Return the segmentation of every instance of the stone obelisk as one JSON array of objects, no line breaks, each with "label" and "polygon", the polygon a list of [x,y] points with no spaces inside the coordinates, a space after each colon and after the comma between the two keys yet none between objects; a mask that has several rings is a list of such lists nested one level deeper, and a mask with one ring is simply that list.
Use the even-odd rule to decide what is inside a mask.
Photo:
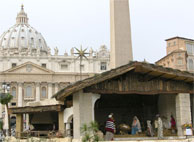
[{"label": "stone obelisk", "polygon": [[126,64],[133,60],[132,48],[131,33],[130,17],[129,10],[129,1],[127,0],[110,0],[110,28],[111,33],[110,38],[111,45],[110,60],[110,68],[115,68]]}]

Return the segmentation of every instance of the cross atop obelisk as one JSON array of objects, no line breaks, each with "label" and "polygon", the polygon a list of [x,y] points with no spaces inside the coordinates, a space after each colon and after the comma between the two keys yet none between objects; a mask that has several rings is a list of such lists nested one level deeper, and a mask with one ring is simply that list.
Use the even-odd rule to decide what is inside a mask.
[{"label": "cross atop obelisk", "polygon": [[129,10],[129,4],[128,0],[110,0],[110,24],[111,30],[110,28],[111,34],[111,40],[110,38],[111,45],[110,62],[110,66],[111,68],[115,68],[126,64],[133,60],[132,50],[131,33],[130,17]]}]

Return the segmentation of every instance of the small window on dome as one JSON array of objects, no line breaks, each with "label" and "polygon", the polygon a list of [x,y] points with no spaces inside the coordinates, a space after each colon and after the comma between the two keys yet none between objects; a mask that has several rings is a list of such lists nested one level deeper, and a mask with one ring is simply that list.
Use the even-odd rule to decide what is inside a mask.
[{"label": "small window on dome", "polygon": [[38,34],[37,30],[35,33]]},{"label": "small window on dome", "polygon": [[22,41],[24,38],[25,37],[21,37]]},{"label": "small window on dome", "polygon": [[30,28],[29,32],[32,32]]},{"label": "small window on dome", "polygon": [[31,42],[34,42],[34,38],[32,36],[31,38]]},{"label": "small window on dome", "polygon": [[41,43],[41,39],[39,39],[39,43]]},{"label": "small window on dome", "polygon": [[12,37],[13,40],[15,37]]},{"label": "small window on dome", "polygon": [[22,29],[22,32],[24,32],[24,29]]},{"label": "small window on dome", "polygon": [[15,32],[17,32],[16,28],[14,31]]},{"label": "small window on dome", "polygon": [[10,32],[10,30],[7,31]]},{"label": "small window on dome", "polygon": [[6,38],[3,39],[6,40]]}]

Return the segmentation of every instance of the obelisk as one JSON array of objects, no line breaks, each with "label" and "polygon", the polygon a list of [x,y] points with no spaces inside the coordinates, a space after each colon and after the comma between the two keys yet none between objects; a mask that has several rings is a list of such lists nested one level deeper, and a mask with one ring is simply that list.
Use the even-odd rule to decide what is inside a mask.
[{"label": "obelisk", "polygon": [[130,63],[128,62],[133,60],[132,48],[131,33],[130,17],[129,10],[129,1],[127,0],[110,0],[110,33],[111,31],[110,40],[111,49],[110,54],[110,67],[111,69]]}]

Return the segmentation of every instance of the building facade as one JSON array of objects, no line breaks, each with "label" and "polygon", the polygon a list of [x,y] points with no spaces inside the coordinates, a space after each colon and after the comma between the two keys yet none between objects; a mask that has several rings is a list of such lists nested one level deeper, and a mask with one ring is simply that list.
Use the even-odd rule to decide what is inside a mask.
[{"label": "building facade", "polygon": [[[13,95],[13,99],[10,106],[25,106],[26,103],[32,101],[38,101],[50,98],[57,92],[68,84],[77,81],[82,77],[83,79],[104,71],[109,70],[109,51],[105,45],[101,46],[99,50],[95,52],[91,49],[89,50],[89,54],[86,60],[84,58],[80,66],[80,61],[75,54],[74,48],[71,49],[70,54],[66,53],[64,55],[60,55],[57,46],[54,50],[54,55],[51,54],[51,48],[47,44],[43,36],[35,29],[29,25],[27,15],[24,11],[24,7],[22,6],[20,11],[17,15],[16,24],[10,28],[0,36],[0,88],[4,82],[9,83],[11,87],[9,92]],[[2,117],[2,113],[4,110],[0,104],[0,117]],[[82,75],[80,76],[80,67],[81,69]]]},{"label": "building facade", "polygon": [[172,37],[174,38],[166,39],[167,48],[166,46],[166,53],[167,55],[158,61],[157,60],[156,64],[161,65],[166,67],[170,67],[176,69],[178,69],[184,71],[189,71],[193,73],[194,73],[194,41],[193,39],[189,39],[181,37]]}]

